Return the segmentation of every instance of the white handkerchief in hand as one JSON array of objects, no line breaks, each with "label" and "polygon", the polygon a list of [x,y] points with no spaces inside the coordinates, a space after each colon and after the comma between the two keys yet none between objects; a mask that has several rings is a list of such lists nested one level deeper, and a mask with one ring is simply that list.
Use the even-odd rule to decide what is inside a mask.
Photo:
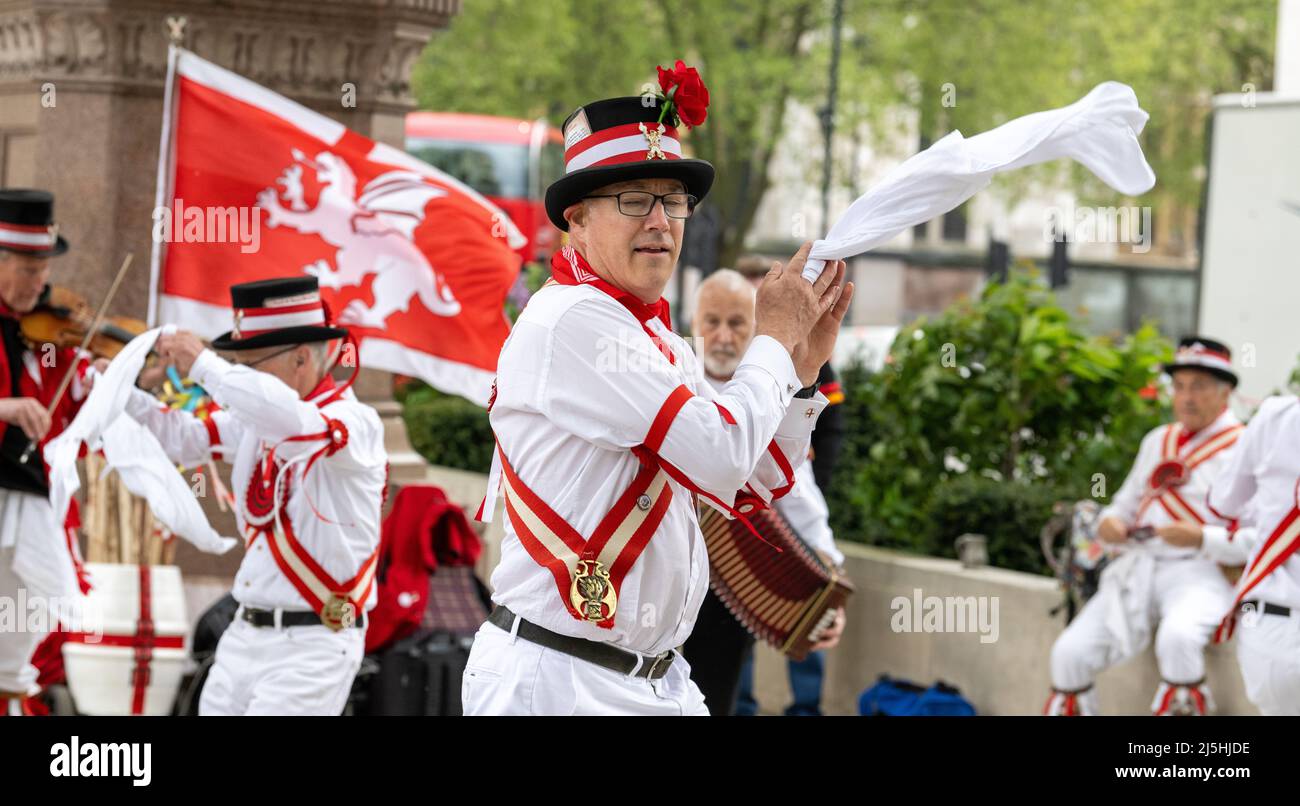
[{"label": "white handkerchief in hand", "polygon": [[1132,88],[1119,82],[1104,82],[1070,106],[1023,116],[987,132],[966,139],[956,130],[903,163],[852,205],[832,227],[826,237],[814,243],[802,275],[811,282],[819,276],[827,260],[850,258],[883,244],[902,231],[950,211],[987,186],[995,174],[1065,157],[1078,161],[1109,186],[1124,195],[1137,196],[1153,188],[1156,179],[1136,139],[1150,116],[1140,108]]}]

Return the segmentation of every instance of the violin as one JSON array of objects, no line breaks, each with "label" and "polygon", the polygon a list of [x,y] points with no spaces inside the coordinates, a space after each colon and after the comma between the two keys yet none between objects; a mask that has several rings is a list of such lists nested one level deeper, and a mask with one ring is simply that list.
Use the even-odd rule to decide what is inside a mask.
[{"label": "violin", "polygon": [[[52,344],[61,348],[75,348],[81,345],[95,318],[95,311],[86,299],[70,289],[57,286],[47,286],[36,308],[20,318],[20,330],[27,342],[35,348],[45,344]],[[114,358],[129,341],[148,329],[144,321],[127,317],[113,316],[104,318],[86,348],[96,357]]]}]

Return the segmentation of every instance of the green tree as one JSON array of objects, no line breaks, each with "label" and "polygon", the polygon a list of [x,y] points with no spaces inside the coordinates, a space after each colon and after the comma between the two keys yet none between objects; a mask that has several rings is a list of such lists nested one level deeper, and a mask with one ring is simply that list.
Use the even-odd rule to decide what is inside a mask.
[{"label": "green tree", "polygon": [[[931,140],[955,128],[973,135],[1012,117],[1069,103],[1102,80],[1129,82],[1151,116],[1142,140],[1159,182],[1142,201],[1157,208],[1157,249],[1182,246],[1194,239],[1205,152],[1205,123],[1213,94],[1271,87],[1276,0],[1113,0],[1103,6],[1080,5],[1079,0],[846,0],[837,132],[840,136],[860,140],[863,127],[883,144],[907,122],[899,110],[916,110],[921,131]],[[721,214],[719,253],[725,265],[739,253],[768,182],[768,168],[786,124],[790,101],[818,110],[826,98],[830,0],[622,0],[614,4],[584,0],[468,0],[447,31],[432,40],[415,69],[412,83],[424,108],[524,117],[544,116],[556,124],[581,103],[603,97],[634,94],[654,78],[653,66],[680,57],[699,67],[713,98],[708,122],[687,140],[694,153],[718,166],[718,183],[710,198]],[[1049,175],[1089,195],[1090,203],[1113,203],[1115,195],[1079,168],[1051,166],[998,181],[1013,193],[1033,177]],[[820,180],[821,148],[801,156],[812,186]],[[865,190],[848,164],[835,171],[841,183],[857,192]],[[917,144],[908,141],[900,157],[914,152]]]},{"label": "green tree", "polygon": [[825,89],[824,48],[804,48],[806,35],[825,26],[828,5],[820,0],[757,0],[751,3],[680,0],[625,0],[616,4],[578,0],[477,0],[468,2],[447,31],[432,41],[414,70],[413,83],[422,108],[524,117],[547,117],[555,126],[582,103],[605,97],[639,94],[648,82],[657,88],[655,64],[667,66],[678,57],[699,68],[710,90],[711,102],[707,123],[685,138],[694,155],[714,163],[718,177],[708,200],[720,211],[719,253],[724,264],[734,262],[768,183],[767,168],[784,128],[787,100],[815,103]]}]

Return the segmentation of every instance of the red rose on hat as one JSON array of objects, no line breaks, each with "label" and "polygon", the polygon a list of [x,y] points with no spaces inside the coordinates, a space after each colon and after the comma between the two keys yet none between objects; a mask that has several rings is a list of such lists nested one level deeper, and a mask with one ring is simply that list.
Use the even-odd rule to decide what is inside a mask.
[{"label": "red rose on hat", "polygon": [[666,97],[665,112],[669,111],[667,104],[671,104],[681,121],[689,127],[699,126],[705,121],[709,99],[709,93],[696,69],[688,66],[681,60],[677,60],[671,71],[657,66],[660,86]]}]

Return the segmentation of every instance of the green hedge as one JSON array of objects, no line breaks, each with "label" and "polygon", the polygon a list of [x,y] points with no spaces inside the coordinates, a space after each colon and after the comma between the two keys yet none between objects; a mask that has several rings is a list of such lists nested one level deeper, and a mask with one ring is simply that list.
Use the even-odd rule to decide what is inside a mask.
[{"label": "green hedge", "polygon": [[[952,541],[965,531],[989,535],[992,563],[1014,568],[1041,570],[1037,537],[1055,499],[1107,498],[1120,487],[1144,434],[1168,417],[1168,406],[1150,386],[1172,347],[1149,325],[1119,340],[1088,336],[1077,318],[1062,308],[1034,271],[1015,271],[1007,283],[990,283],[977,299],[961,300],[933,318],[923,318],[899,331],[883,370],[874,374],[857,362],[842,371],[846,441],[827,497],[837,538],[952,557]],[[971,511],[953,511],[958,502]]]},{"label": "green hedge", "polygon": [[461,398],[442,394],[422,384],[417,384],[398,396],[403,405],[403,417],[412,447],[431,464],[485,473],[489,472],[494,441],[486,409]]},{"label": "green hedge", "polygon": [[937,486],[926,508],[927,529],[920,550],[935,556],[956,557],[954,542],[957,537],[966,533],[984,534],[988,540],[989,563],[994,566],[1035,573],[1050,573],[1039,546],[1039,532],[1052,515],[1053,503],[1068,496],[1049,484],[1004,483],[998,480],[968,475],[949,480]]}]

